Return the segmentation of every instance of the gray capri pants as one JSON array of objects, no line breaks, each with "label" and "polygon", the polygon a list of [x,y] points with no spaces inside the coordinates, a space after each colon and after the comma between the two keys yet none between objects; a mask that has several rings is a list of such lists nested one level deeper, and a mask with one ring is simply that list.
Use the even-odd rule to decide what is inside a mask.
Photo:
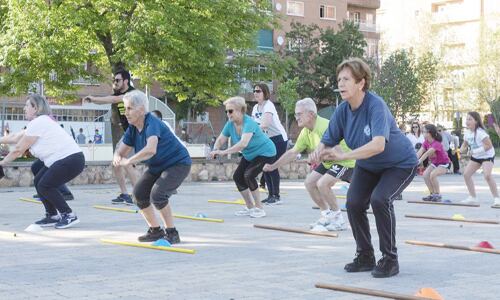
[{"label": "gray capri pants", "polygon": [[139,208],[140,209],[144,209],[149,207],[151,203],[159,210],[163,209],[164,207],[168,205],[170,197],[182,183],[187,176],[189,175],[191,167],[190,165],[179,164],[169,167],[160,174],[157,175],[150,173],[149,169],[141,176],[134,188],[133,193],[134,201]]}]

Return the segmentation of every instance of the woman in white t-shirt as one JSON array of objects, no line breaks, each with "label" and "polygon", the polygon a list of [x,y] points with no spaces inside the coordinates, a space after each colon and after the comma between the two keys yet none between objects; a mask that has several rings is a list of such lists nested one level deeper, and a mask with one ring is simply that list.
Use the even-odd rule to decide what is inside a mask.
[{"label": "woman in white t-shirt", "polygon": [[410,132],[405,136],[410,140],[412,144],[415,151],[418,151],[422,145],[424,141],[424,137],[422,133],[421,134],[421,129],[420,124],[416,121],[412,123]]},{"label": "woman in white t-shirt", "polygon": [[465,132],[464,139],[461,149],[461,153],[465,153],[466,148],[470,148],[470,152],[471,156],[470,161],[465,168],[464,175],[465,182],[470,196],[462,202],[469,203],[473,203],[477,202],[475,187],[471,176],[480,168],[483,168],[484,177],[489,186],[491,192],[494,198],[494,205],[500,205],[500,200],[495,180],[491,175],[494,163],[495,153],[491,140],[482,123],[481,116],[476,112],[469,112],[466,119],[466,126],[468,130]]},{"label": "woman in white t-shirt", "polygon": [[[252,118],[259,124],[261,128],[273,142],[276,148],[277,153],[275,159],[276,161],[278,159],[285,153],[288,139],[286,132],[280,121],[276,108],[270,99],[270,92],[267,84],[263,83],[254,85],[254,96],[257,103],[253,108],[252,113]],[[280,193],[280,175],[278,169],[270,172],[264,172],[263,175],[268,188],[269,195],[268,198],[263,200],[262,203],[268,204],[281,204]]]},{"label": "woman in white t-shirt", "polygon": [[29,122],[25,131],[18,135],[16,147],[0,162],[1,166],[13,161],[28,149],[36,157],[42,161],[44,165],[35,175],[34,181],[35,187],[46,212],[46,217],[34,223],[40,226],[47,227],[54,227],[59,229],[68,228],[80,222],[64,199],[58,188],[79,175],[83,170],[85,163],[84,155],[74,140],[50,117],[51,111],[49,104],[42,96],[32,94],[27,97],[24,109],[26,118]]}]

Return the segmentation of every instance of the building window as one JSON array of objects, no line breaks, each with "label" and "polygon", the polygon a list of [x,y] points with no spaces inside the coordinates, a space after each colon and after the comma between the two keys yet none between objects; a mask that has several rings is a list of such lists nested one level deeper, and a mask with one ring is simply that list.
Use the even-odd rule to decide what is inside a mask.
[{"label": "building window", "polygon": [[367,13],[366,16],[366,23],[367,25],[371,25],[375,24],[374,21],[374,15],[370,13]]},{"label": "building window", "polygon": [[271,30],[260,30],[258,34],[258,49],[264,51],[272,51],[273,49],[273,31]]},{"label": "building window", "polygon": [[298,1],[287,1],[287,13],[288,15],[297,16],[304,16],[304,2]]},{"label": "building window", "polygon": [[361,15],[360,12],[354,12],[353,11],[351,20],[355,22],[355,23],[359,23],[361,18],[360,15]]},{"label": "building window", "polygon": [[336,18],[336,7],[334,6],[324,5],[320,5],[320,18],[322,19],[326,19],[335,20]]}]

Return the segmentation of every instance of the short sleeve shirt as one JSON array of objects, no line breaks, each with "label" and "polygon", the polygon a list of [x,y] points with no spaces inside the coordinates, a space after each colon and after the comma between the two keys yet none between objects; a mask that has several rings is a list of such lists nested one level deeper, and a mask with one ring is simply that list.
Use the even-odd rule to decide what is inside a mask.
[{"label": "short sleeve shirt", "polygon": [[[315,126],[313,130],[304,127],[301,131],[294,146],[293,150],[299,152],[305,151],[309,153],[313,151],[317,148],[325,131],[327,130],[329,122],[327,119],[317,116]],[[326,161],[322,163],[326,169],[330,169],[333,164],[338,164],[350,168],[354,168],[355,164],[355,160],[344,160],[342,161]],[[341,140],[340,144],[341,148],[345,153],[351,151],[346,144],[344,140]]]},{"label": "short sleeve shirt", "polygon": [[28,123],[25,134],[27,136],[34,136],[38,137],[37,141],[30,147],[30,152],[42,161],[46,167],[50,167],[54,163],[71,155],[82,151],[73,139],[73,138],[69,136],[65,130],[60,127],[60,125],[47,115],[43,115],[37,117]]},{"label": "short sleeve shirt", "polygon": [[417,157],[411,142],[404,136],[397,126],[395,121],[386,104],[380,97],[370,92],[366,92],[365,96],[362,103],[356,110],[352,110],[347,100],[341,103],[335,111],[330,121],[328,129],[326,130],[321,142],[327,146],[332,147],[339,144],[343,138],[346,142],[347,146],[352,149],[356,149],[370,142],[375,136],[382,136],[385,140],[385,147],[383,152],[366,159],[361,159],[356,161],[356,165],[365,169],[372,171],[378,171],[393,167],[402,168],[411,168],[417,166]]},{"label": "short sleeve shirt", "polygon": [[435,165],[435,166],[450,163],[450,161],[446,151],[444,149],[442,143],[436,140],[434,140],[430,143],[426,140],[422,145],[425,151],[430,150],[428,149],[433,148],[435,151],[433,155],[429,157],[431,163]]},{"label": "short sleeve shirt", "polygon": [[[483,146],[483,141],[484,139],[489,137],[488,133],[483,129],[481,128],[477,128],[476,132],[475,132],[468,130],[465,132],[464,139],[473,151],[475,149]],[[473,155],[473,157],[479,159],[483,159],[490,158],[495,156],[495,152],[493,147],[483,153],[477,154],[478,155]]]},{"label": "short sleeve shirt", "polygon": [[287,141],[288,139],[286,132],[283,126],[280,121],[277,111],[273,102],[269,100],[266,100],[261,112],[259,109],[259,105],[257,104],[253,106],[252,113],[252,117],[260,126],[262,118],[265,113],[270,113],[272,116],[272,121],[268,128],[267,133],[268,136],[271,137],[282,135],[284,141]]},{"label": "short sleeve shirt", "polygon": [[241,139],[241,135],[245,133],[252,133],[253,134],[246,148],[242,150],[243,157],[248,161],[252,161],[254,159],[258,156],[270,157],[274,157],[276,154],[276,148],[274,144],[269,137],[265,135],[259,126],[251,117],[244,115],[241,133],[242,134],[238,134],[235,127],[232,121],[227,121],[222,131],[222,135],[226,136],[231,138],[232,145],[238,143]]},{"label": "short sleeve shirt", "polygon": [[[128,121],[125,115],[125,110],[124,103],[125,102],[121,101],[120,102],[111,104],[112,110],[114,110],[118,113],[120,121],[120,125],[121,125],[124,131],[126,131],[129,125]],[[126,92],[116,92],[112,95],[116,96],[123,95],[133,90],[135,90],[135,88],[131,86],[130,85]]]},{"label": "short sleeve shirt", "polygon": [[155,156],[143,162],[149,167],[149,171],[153,174],[159,174],[168,168],[175,165],[191,165],[192,161],[186,148],[177,138],[173,132],[160,120],[149,113],[145,114],[144,126],[141,132],[135,126],[130,125],[123,137],[123,143],[131,147],[134,147],[136,153],[140,151],[146,146],[148,138],[154,136],[158,137],[158,143]]}]

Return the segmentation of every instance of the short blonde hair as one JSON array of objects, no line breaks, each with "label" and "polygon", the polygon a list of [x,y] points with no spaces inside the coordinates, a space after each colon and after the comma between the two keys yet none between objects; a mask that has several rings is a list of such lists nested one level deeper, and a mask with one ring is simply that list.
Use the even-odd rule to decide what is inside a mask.
[{"label": "short blonde hair", "polygon": [[351,72],[357,84],[363,79],[365,79],[365,83],[363,89],[366,93],[370,86],[371,77],[371,73],[369,65],[360,58],[355,57],[353,58],[349,58],[345,60],[339,64],[336,70],[336,75],[338,79],[339,74],[343,69],[348,68]]},{"label": "short blonde hair", "polygon": [[235,97],[233,97],[229,98],[222,103],[225,105],[231,104],[233,105],[238,109],[240,109],[243,114],[245,114],[247,109],[247,105],[245,100],[243,97],[237,96]]}]

